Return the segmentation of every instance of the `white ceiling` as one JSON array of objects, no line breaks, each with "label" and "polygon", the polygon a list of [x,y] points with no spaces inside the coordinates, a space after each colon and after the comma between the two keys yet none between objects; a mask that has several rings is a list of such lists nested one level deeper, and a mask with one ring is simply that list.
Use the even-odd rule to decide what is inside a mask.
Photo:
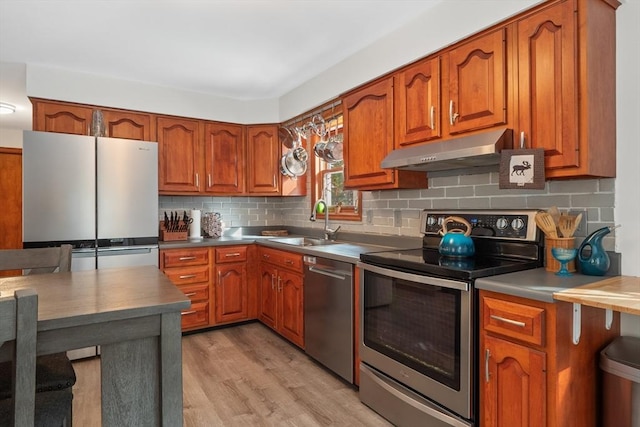
[{"label": "white ceiling", "polygon": [[[148,83],[242,100],[270,99],[279,97],[401,26],[443,0],[157,0],[0,0],[0,66],[0,101],[11,102],[12,95],[25,97],[24,88],[15,88],[18,79],[24,87],[24,77],[16,68],[16,64],[35,64]],[[16,124],[19,114],[12,117],[0,116],[0,127],[24,127]],[[21,111],[28,117],[30,126],[30,111]]]}]

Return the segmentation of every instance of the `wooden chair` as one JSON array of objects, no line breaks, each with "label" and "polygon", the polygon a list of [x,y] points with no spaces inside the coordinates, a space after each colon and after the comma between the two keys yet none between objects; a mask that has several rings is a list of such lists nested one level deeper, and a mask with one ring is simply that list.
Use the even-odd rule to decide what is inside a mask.
[{"label": "wooden chair", "polygon": [[[12,398],[0,400],[0,424],[17,427],[36,426],[61,425],[71,404],[71,393],[67,391],[60,391],[35,394],[35,385],[37,325],[37,313],[38,305],[37,294],[31,289],[16,290],[13,296],[0,296],[0,348],[6,353],[11,353]],[[12,345],[11,351],[5,350],[8,345]]]},{"label": "wooden chair", "polygon": [[[35,274],[70,271],[71,265],[71,245],[63,245],[59,247],[15,250],[0,250],[0,271],[7,270],[22,270],[24,274]],[[48,355],[38,356],[36,360],[36,390],[38,394],[54,391],[68,389],[69,395],[77,379],[71,362],[65,352]],[[10,378],[11,362],[2,362],[0,366],[0,399],[5,399],[11,396],[11,385]],[[66,421],[71,426],[72,412],[70,406]]]}]

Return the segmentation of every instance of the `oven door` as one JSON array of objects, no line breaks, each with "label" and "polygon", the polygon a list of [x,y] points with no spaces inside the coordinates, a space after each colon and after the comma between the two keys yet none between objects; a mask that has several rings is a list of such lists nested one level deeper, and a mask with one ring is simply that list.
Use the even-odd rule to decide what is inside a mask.
[{"label": "oven door", "polygon": [[472,331],[473,307],[472,288],[469,283],[409,273],[362,263],[358,263],[361,270],[360,290],[361,294],[360,311],[360,355],[362,363],[403,385],[415,391],[465,419],[473,419],[472,366],[473,336]]}]

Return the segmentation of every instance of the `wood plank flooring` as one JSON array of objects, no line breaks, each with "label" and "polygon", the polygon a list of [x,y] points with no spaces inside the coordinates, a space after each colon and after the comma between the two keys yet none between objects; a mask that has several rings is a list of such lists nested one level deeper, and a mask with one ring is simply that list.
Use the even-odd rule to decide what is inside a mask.
[{"label": "wood plank flooring", "polygon": [[[315,362],[302,351],[258,322],[184,336],[183,347],[184,427],[222,426],[392,426],[359,401],[356,389]],[[74,388],[73,426],[100,426],[100,375],[99,360],[96,358],[74,362],[78,380]]]}]

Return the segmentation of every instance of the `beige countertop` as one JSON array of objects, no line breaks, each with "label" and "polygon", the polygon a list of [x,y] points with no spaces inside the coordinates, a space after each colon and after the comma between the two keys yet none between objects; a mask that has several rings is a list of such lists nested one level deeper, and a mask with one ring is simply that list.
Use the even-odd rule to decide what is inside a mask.
[{"label": "beige countertop", "polygon": [[616,276],[612,277],[605,277],[595,282],[572,288],[554,292],[553,297],[556,300],[574,303],[636,315],[640,315],[640,277],[632,276]]}]

